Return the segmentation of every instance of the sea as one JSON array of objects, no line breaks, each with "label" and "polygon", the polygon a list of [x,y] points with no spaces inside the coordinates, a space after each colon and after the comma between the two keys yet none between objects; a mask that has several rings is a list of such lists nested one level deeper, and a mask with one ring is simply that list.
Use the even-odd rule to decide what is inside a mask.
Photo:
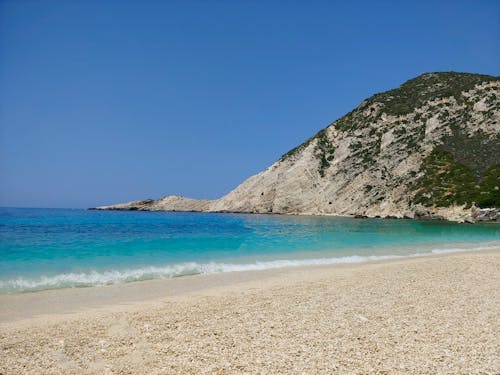
[{"label": "sea", "polygon": [[169,278],[201,274],[269,269],[295,266],[361,262],[371,260],[421,256],[438,253],[491,249],[500,247],[500,225],[491,223],[463,224],[441,221],[423,221],[396,219],[361,219],[346,217],[304,216],[214,213],[148,212],[134,211],[91,211],[80,209],[54,209],[0,208],[0,294],[28,292],[50,289],[94,286],[161,278]]}]

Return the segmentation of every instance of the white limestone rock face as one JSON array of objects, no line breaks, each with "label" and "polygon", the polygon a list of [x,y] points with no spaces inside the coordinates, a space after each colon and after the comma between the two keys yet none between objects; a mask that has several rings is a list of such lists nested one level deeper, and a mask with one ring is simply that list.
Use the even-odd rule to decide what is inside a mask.
[{"label": "white limestone rock face", "polygon": [[248,179],[227,195],[216,201],[210,207],[210,211],[250,212],[257,213],[272,213],[313,214],[318,212],[319,203],[316,191],[319,187],[318,173],[313,152],[314,142],[303,150],[300,158],[295,161],[287,160],[278,161],[266,170]]},{"label": "white limestone rock face", "polygon": [[[448,97],[432,97],[428,100],[416,99],[415,106],[408,111],[399,110],[397,106],[409,103],[392,103],[391,91],[373,96],[347,115],[336,121],[263,171],[249,178],[228,194],[216,200],[197,200],[176,196],[168,196],[155,201],[149,200],[101,207],[97,209],[127,209],[150,210],[263,213],[318,215],[344,215],[376,217],[436,217],[459,221],[471,214],[470,205],[453,205],[449,207],[436,207],[413,202],[418,190],[418,182],[425,175],[421,164],[438,147],[447,147],[446,140],[457,134],[463,134],[465,139],[474,138],[479,132],[491,149],[489,163],[499,163],[500,147],[498,143],[500,128],[499,79],[495,77],[485,78],[462,92]],[[422,86],[420,98],[442,88],[442,83],[425,85],[437,76],[435,72],[417,78],[416,88]]]}]

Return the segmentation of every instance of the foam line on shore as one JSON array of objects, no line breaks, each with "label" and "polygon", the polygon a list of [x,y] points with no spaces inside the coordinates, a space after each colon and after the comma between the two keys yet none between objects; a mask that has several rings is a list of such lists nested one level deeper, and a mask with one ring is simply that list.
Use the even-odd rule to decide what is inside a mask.
[{"label": "foam line on shore", "polygon": [[416,257],[437,254],[470,251],[491,250],[499,247],[497,242],[491,244],[473,247],[435,248],[427,252],[415,253],[404,255],[391,254],[387,255],[353,255],[349,256],[302,259],[283,259],[267,261],[256,261],[252,263],[235,263],[213,262],[204,263],[190,262],[161,266],[150,266],[133,269],[96,271],[73,273],[63,273],[51,276],[43,276],[36,278],[29,278],[21,277],[0,281],[0,293],[13,293],[64,288],[106,285],[136,281],[177,277],[200,274],[208,274],[228,272],[254,271],[290,267],[324,265],[356,263],[411,257]]}]

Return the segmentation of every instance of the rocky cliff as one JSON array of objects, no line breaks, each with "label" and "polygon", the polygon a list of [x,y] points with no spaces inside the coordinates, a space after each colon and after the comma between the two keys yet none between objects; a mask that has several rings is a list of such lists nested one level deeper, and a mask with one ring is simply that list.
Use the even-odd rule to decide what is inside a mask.
[{"label": "rocky cliff", "polygon": [[[398,217],[436,217],[454,220],[471,220],[481,214],[480,207],[500,207],[500,77],[461,73],[448,72],[444,73],[426,73],[408,81],[396,89],[375,95],[364,101],[356,108],[283,156],[267,169],[249,178],[227,195],[212,201],[201,201],[175,196],[103,207],[97,209],[119,209],[187,211],[229,212]],[[487,212],[493,220],[498,218],[498,211]]]}]

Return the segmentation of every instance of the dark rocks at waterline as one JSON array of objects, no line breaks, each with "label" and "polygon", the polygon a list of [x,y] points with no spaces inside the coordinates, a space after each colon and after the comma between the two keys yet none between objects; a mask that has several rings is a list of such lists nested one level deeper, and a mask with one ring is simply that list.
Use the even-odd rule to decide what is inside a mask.
[{"label": "dark rocks at waterline", "polygon": [[481,209],[475,210],[477,211],[472,214],[472,218],[477,222],[482,222],[486,221],[491,222],[500,222],[500,209],[494,208],[483,208],[485,209]]}]

